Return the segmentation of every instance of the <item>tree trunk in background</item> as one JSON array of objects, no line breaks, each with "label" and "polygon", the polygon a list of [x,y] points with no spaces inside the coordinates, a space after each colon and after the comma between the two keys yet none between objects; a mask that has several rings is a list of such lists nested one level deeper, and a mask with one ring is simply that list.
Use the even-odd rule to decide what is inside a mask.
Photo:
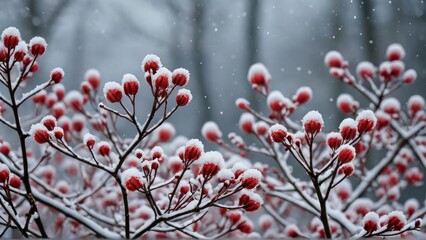
[{"label": "tree trunk in background", "polygon": [[[260,5],[261,5],[259,0],[249,0],[251,1],[246,1],[247,5],[247,15],[246,20],[247,18],[246,41],[246,49],[247,55],[245,67],[244,71],[248,71],[249,67],[253,64],[259,61],[259,55],[260,51],[259,46],[259,33],[258,35]],[[252,89],[250,84],[245,84],[248,95],[248,99],[251,103],[251,104],[254,109],[258,109],[259,102],[256,97],[256,93]]]},{"label": "tree trunk in background", "polygon": [[[72,46],[71,46],[73,50],[70,58],[68,58],[69,62],[68,66],[72,66],[68,79],[74,79],[78,82],[83,81],[83,75],[85,71],[85,67],[91,67],[85,65],[85,58],[86,54],[83,54],[86,46],[86,41],[84,41],[86,38],[86,29],[85,20],[87,16],[87,11],[93,7],[93,2],[87,1],[89,2],[85,2],[78,6],[79,10],[79,15],[76,20],[73,37],[73,42]],[[73,87],[79,88],[79,84],[77,84]]]},{"label": "tree trunk in background", "polygon": [[376,32],[375,26],[376,22],[374,17],[374,13],[372,10],[374,6],[374,1],[359,1],[364,4],[359,3],[360,9],[360,20],[362,21],[361,30],[362,35],[361,38],[361,45],[365,47],[364,51],[365,55],[365,59],[377,65],[378,63],[377,49],[374,47],[378,44],[375,36],[375,30]]},{"label": "tree trunk in background", "polygon": [[[342,22],[343,18],[341,16],[345,10],[342,5],[342,1],[332,1],[330,5],[332,5],[330,9],[334,9],[337,14],[331,14],[331,18],[330,23],[331,29],[330,33],[331,41],[328,41],[333,44],[325,51],[325,55],[328,51],[332,50],[343,51],[342,44],[342,37],[344,36],[343,31],[345,31],[345,28],[342,28]],[[334,88],[334,93],[333,95],[334,101],[335,104],[338,96],[343,92],[345,88],[345,84],[333,84]],[[336,114],[334,118],[335,125],[347,116],[340,111],[335,111]],[[335,108],[337,106],[331,106]]]},{"label": "tree trunk in background", "polygon": [[193,66],[192,73],[192,77],[191,77],[198,86],[197,91],[199,99],[195,100],[200,103],[200,111],[198,119],[199,120],[198,129],[201,129],[201,127],[206,121],[210,120],[214,120],[212,116],[210,108],[212,107],[210,97],[208,93],[207,86],[207,82],[206,69],[207,65],[206,61],[204,45],[203,44],[205,41],[205,30],[204,13],[206,1],[193,0],[193,18],[192,41],[192,60]]},{"label": "tree trunk in background", "polygon": [[48,42],[50,39],[52,31],[56,22],[63,12],[69,5],[73,1],[67,0],[63,0],[59,1],[51,12],[47,13],[42,10],[44,1],[38,0],[26,0],[25,3],[25,7],[28,7],[29,14],[26,19],[26,31],[22,31],[24,39],[28,39],[35,36],[43,35],[42,37]]}]

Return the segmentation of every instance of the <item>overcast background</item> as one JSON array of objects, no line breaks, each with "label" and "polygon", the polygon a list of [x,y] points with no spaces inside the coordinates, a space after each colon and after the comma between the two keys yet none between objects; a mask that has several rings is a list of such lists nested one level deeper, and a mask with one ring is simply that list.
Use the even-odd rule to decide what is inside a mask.
[{"label": "overcast background", "polygon": [[[309,1],[289,0],[283,1],[261,0],[221,0],[199,1],[195,0],[165,1],[61,0],[0,0],[0,29],[12,26],[19,28],[24,39],[28,41],[32,36],[39,35],[45,38],[49,44],[47,54],[40,59],[40,70],[35,77],[34,84],[46,79],[51,69],[58,66],[62,67],[66,73],[64,84],[68,90],[78,88],[87,69],[96,67],[101,73],[103,81],[121,81],[122,74],[133,73],[142,81],[141,61],[146,54],[152,53],[158,55],[165,66],[172,70],[178,67],[188,68],[191,73],[191,82],[188,87],[195,96],[191,105],[176,114],[171,120],[175,125],[179,134],[184,134],[191,138],[199,136],[201,125],[207,120],[215,120],[225,132],[236,131],[240,112],[234,108],[235,98],[246,97],[266,113],[266,104],[262,99],[253,95],[247,80],[247,70],[252,63],[263,62],[272,74],[272,89],[281,90],[285,96],[292,96],[299,86],[308,85],[314,89],[314,100],[301,109],[295,117],[300,119],[308,110],[317,109],[326,117],[326,130],[335,130],[343,116],[337,113],[334,101],[341,91],[345,93],[348,89],[330,76],[323,62],[324,54],[331,49],[339,50],[350,63],[353,70],[359,61],[368,59],[377,65],[384,59],[385,50],[388,45],[395,42],[403,44],[407,53],[406,68],[415,68],[419,74],[418,81],[404,90],[406,94],[401,96],[401,102],[405,103],[408,94],[425,95],[426,23],[426,4],[422,1],[409,0],[401,1]],[[146,91],[138,104],[142,112],[147,109],[150,101],[149,95]]]}]

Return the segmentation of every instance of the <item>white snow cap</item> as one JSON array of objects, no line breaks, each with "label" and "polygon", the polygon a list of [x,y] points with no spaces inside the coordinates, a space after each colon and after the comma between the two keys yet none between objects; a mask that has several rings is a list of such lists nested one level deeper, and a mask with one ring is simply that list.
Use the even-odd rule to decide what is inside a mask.
[{"label": "white snow cap", "polygon": [[403,212],[396,210],[391,212],[386,216],[390,217],[388,218],[395,217],[401,220],[401,223],[402,221],[405,226],[407,222],[406,217]]},{"label": "white snow cap", "polygon": [[232,171],[235,172],[239,170],[240,171],[245,171],[249,169],[247,165],[241,162],[236,162],[232,167]]},{"label": "white snow cap", "polygon": [[189,100],[188,104],[192,99],[192,95],[190,90],[186,89],[179,89],[178,93],[176,94],[179,95],[185,95],[189,96]]},{"label": "white snow cap", "polygon": [[87,144],[87,142],[91,140],[95,140],[94,141],[96,140],[94,135],[90,134],[91,133],[86,133],[83,138],[83,141],[86,146]]},{"label": "white snow cap", "polygon": [[35,124],[33,124],[30,129],[29,134],[32,136],[34,136],[36,132],[40,130],[41,131],[49,132],[48,131],[48,130],[43,124],[39,123]]},{"label": "white snow cap", "polygon": [[208,151],[210,152],[205,152],[200,158],[200,163],[203,164],[208,164],[210,163],[215,164],[219,166],[219,168],[223,168],[225,164],[225,162],[221,153],[217,151]]},{"label": "white snow cap", "polygon": [[379,66],[379,71],[382,72],[389,74],[391,74],[392,70],[391,67],[392,67],[391,62],[387,61],[382,62]]},{"label": "white snow cap", "polygon": [[364,225],[367,224],[365,223],[369,221],[376,222],[378,224],[379,224],[379,220],[380,218],[378,214],[374,212],[369,212],[363,217],[362,222],[362,224]]},{"label": "white snow cap", "polygon": [[356,129],[357,127],[357,122],[354,120],[350,118],[347,118],[345,119],[341,122],[339,126],[339,130],[341,130],[346,127],[352,128]]},{"label": "white snow cap", "polygon": [[348,102],[350,103],[354,101],[353,97],[349,94],[343,93],[344,94],[340,94],[339,97],[338,96],[336,103],[337,101],[337,105],[341,105],[344,102]]},{"label": "white snow cap", "polygon": [[240,124],[244,122],[250,122],[254,123],[255,121],[255,117],[250,113],[242,113],[240,117]]},{"label": "white snow cap", "polygon": [[354,154],[352,155],[356,156],[356,151],[354,147],[348,144],[344,144],[342,145],[337,149],[337,153],[339,153],[344,150],[349,150]]},{"label": "white snow cap", "polygon": [[128,180],[132,177],[138,178],[138,179],[142,180],[142,175],[140,171],[136,168],[133,167],[128,169],[123,172],[122,171],[121,178],[122,183],[123,181],[124,186]]},{"label": "white snow cap", "polygon": [[305,93],[309,94],[308,95],[308,98],[311,99],[313,94],[313,92],[311,88],[307,86],[303,86],[299,88],[298,88],[296,92],[294,97],[292,98],[297,98],[300,94]]},{"label": "white snow cap", "polygon": [[211,121],[207,121],[203,126],[201,130],[203,137],[207,139],[207,138],[208,133],[212,133],[216,134],[220,139],[222,137],[222,133],[218,126],[215,122]]},{"label": "white snow cap", "polygon": [[392,97],[390,98],[384,99],[381,105],[381,108],[384,110],[390,108],[395,108],[398,112],[401,108],[400,103],[397,98]]},{"label": "white snow cap", "polygon": [[7,165],[2,163],[0,163],[0,172],[5,171],[5,170],[9,172],[10,172],[10,171]]},{"label": "white snow cap", "polygon": [[250,199],[260,203],[262,206],[263,204],[263,200],[261,196],[253,191],[252,190],[242,189],[240,193],[240,196],[245,195],[249,196]]},{"label": "white snow cap", "polygon": [[328,133],[326,138],[328,142],[328,139],[335,138],[343,139],[342,138],[342,137],[340,133],[338,132],[330,132],[329,135]]},{"label": "white snow cap", "polygon": [[107,95],[110,90],[114,90],[115,89],[120,91],[123,92],[123,88],[120,84],[116,82],[111,81],[106,83],[105,84],[103,90],[104,95],[105,99],[108,99]]},{"label": "white snow cap", "polygon": [[372,122],[373,122],[373,128],[375,127],[377,120],[377,119],[373,111],[369,110],[361,110],[363,111],[359,112],[356,118],[356,122],[359,122],[361,120],[368,120]]},{"label": "white snow cap", "polygon": [[[56,68],[54,68],[51,72],[51,74],[56,72],[60,72],[62,76],[62,78],[65,74],[64,70],[62,68],[58,67]],[[54,86],[56,86],[55,84]]]},{"label": "white snow cap", "polygon": [[324,125],[324,122],[321,114],[317,111],[309,111],[302,119],[302,124],[304,125],[309,122],[314,121],[318,122],[322,125]]},{"label": "white snow cap", "polygon": [[90,78],[93,77],[95,77],[100,78],[100,74],[98,70],[94,69],[90,69],[88,70],[87,70],[84,77],[86,81]]},{"label": "white snow cap", "polygon": [[260,181],[263,175],[262,174],[259,170],[255,169],[249,169],[245,171],[242,175],[242,179],[254,178],[255,179],[259,181]]},{"label": "white snow cap", "polygon": [[190,74],[188,70],[184,68],[178,68],[174,70],[172,74],[172,78],[173,77],[180,74],[184,75],[186,78],[186,83],[183,85],[181,86],[185,86],[188,82],[190,78]]},{"label": "white snow cap", "polygon": [[202,153],[204,150],[204,146],[202,142],[198,139],[191,139],[185,144],[185,148],[191,147],[193,146],[201,150]]},{"label": "white snow cap", "polygon": [[402,77],[403,81],[409,83],[411,83],[415,81],[417,77],[417,73],[414,69],[410,69],[406,71],[405,71]]},{"label": "white snow cap", "polygon": [[283,131],[287,133],[288,133],[286,127],[282,126],[284,125],[279,124],[275,124],[269,128],[269,135],[270,137],[273,133],[274,132],[279,131]]},{"label": "white snow cap", "polygon": [[387,47],[386,54],[386,55],[389,60],[389,57],[393,54],[398,54],[400,56],[400,60],[401,59],[405,57],[405,51],[402,45],[398,43],[393,43]]},{"label": "white snow cap", "polygon": [[425,106],[425,101],[423,97],[420,95],[414,95],[410,97],[408,101],[408,106],[410,106],[414,104],[419,104],[423,108],[424,104]]},{"label": "white snow cap", "polygon": [[9,27],[5,29],[2,33],[1,38],[3,42],[3,39],[7,36],[17,36],[20,40],[21,38],[20,32],[17,28],[13,27]]},{"label": "white snow cap", "polygon": [[161,67],[154,75],[152,79],[152,83],[155,87],[155,82],[159,76],[165,76],[163,75],[167,76],[169,84],[169,86],[172,85],[172,72],[168,69],[164,67]]},{"label": "white snow cap", "polygon": [[154,153],[160,153],[162,156],[164,153],[163,147],[162,149],[160,146],[155,146],[155,147],[151,149],[151,155]]},{"label": "white snow cap", "polygon": [[66,104],[70,105],[72,103],[70,102],[78,101],[79,103],[83,103],[84,99],[82,94],[79,91],[73,90],[69,92],[68,92],[64,100]]},{"label": "white snow cap", "polygon": [[142,66],[141,66],[144,71],[144,67],[147,62],[156,62],[161,70],[162,65],[160,59],[157,55],[151,54],[147,54],[142,61]]},{"label": "white snow cap", "polygon": [[340,52],[339,52],[335,50],[331,50],[333,51],[329,51],[325,56],[324,61],[325,65],[329,66],[329,62],[333,59],[337,59],[342,62],[344,61],[343,57]]},{"label": "white snow cap", "polygon": [[282,102],[284,102],[285,97],[284,96],[281,92],[282,91],[273,90],[275,91],[270,92],[267,98],[267,102],[268,106],[273,102],[277,101]]},{"label": "white snow cap", "polygon": [[360,76],[363,75],[362,72],[368,72],[370,76],[370,72],[372,77],[373,75],[374,77],[376,69],[374,65],[370,62],[366,61],[361,61],[357,66],[356,71]]},{"label": "white snow cap", "polygon": [[235,176],[233,172],[229,169],[222,169],[218,172],[217,176],[220,181],[224,181],[233,179],[234,177],[235,179]]},{"label": "white snow cap", "polygon": [[250,103],[247,99],[243,98],[238,98],[237,100],[236,98],[235,104],[237,107],[241,105],[245,106],[249,106],[250,104]]},{"label": "white snow cap", "polygon": [[168,122],[164,122],[162,125],[161,124],[157,130],[158,132],[162,131],[166,131],[170,133],[172,136],[175,135],[176,129],[175,131],[175,126],[174,128],[173,124],[172,124]]},{"label": "white snow cap", "polygon": [[[26,53],[28,49],[28,47],[26,43],[24,42],[26,41],[19,41],[18,45],[15,48],[15,52],[24,52]],[[0,48],[1,50],[1,46]]]},{"label": "white snow cap", "polygon": [[38,44],[44,46],[46,49],[47,45],[47,44],[44,38],[37,36],[35,37],[34,37],[30,40],[29,44],[29,48],[30,48],[35,45]]},{"label": "white snow cap", "polygon": [[261,74],[265,76],[266,83],[267,82],[269,82],[271,78],[271,76],[269,72],[265,66],[264,64],[260,63],[256,63],[250,66],[248,73],[248,79],[250,83],[252,77],[256,74]]},{"label": "white snow cap", "polygon": [[140,83],[139,82],[135,75],[128,73],[126,74],[124,74],[122,79],[122,83],[123,85],[128,82],[136,82]]},{"label": "white snow cap", "polygon": [[46,115],[48,116],[43,117],[40,122],[43,123],[45,121],[49,121],[49,120],[54,122],[56,126],[57,120],[54,116],[50,115]]}]

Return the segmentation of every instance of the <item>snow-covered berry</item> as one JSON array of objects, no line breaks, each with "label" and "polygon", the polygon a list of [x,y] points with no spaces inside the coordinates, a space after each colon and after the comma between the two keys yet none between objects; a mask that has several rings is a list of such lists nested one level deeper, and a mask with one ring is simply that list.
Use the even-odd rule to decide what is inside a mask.
[{"label": "snow-covered berry", "polygon": [[171,85],[172,81],[172,74],[167,68],[163,67],[159,69],[158,70],[152,79],[152,83],[156,90],[157,89],[166,89]]},{"label": "snow-covered berry", "polygon": [[10,186],[15,188],[18,189],[20,188],[21,184],[21,180],[18,176],[14,175],[11,178],[10,176],[9,184]]},{"label": "snow-covered berry", "polygon": [[400,211],[392,211],[386,216],[388,216],[387,227],[390,230],[401,230],[407,223],[407,221],[405,215]]},{"label": "snow-covered berry", "polygon": [[131,191],[135,191],[143,187],[142,174],[137,168],[130,168],[126,170],[121,174],[121,180],[123,185],[127,190]]},{"label": "snow-covered berry", "polygon": [[224,160],[222,154],[216,151],[211,151],[203,154],[200,158],[201,165],[200,174],[206,177],[206,178],[215,176],[224,166]]},{"label": "snow-covered berry", "polygon": [[265,66],[261,63],[255,63],[257,64],[253,64],[249,69],[248,74],[248,81],[253,85],[258,85],[263,86],[268,84],[271,78],[271,76],[269,72]]},{"label": "snow-covered berry", "polygon": [[222,138],[222,133],[218,126],[215,122],[211,121],[207,121],[203,126],[201,130],[201,132],[204,138],[209,141],[215,142]]},{"label": "snow-covered berry", "polygon": [[358,109],[359,105],[359,103],[353,99],[354,98],[350,95],[345,93],[338,96],[337,101],[336,101],[338,109],[344,113],[350,113],[354,112]]},{"label": "snow-covered berry", "polygon": [[108,156],[110,153],[111,147],[109,143],[105,141],[102,141],[97,144],[98,153],[102,156]]},{"label": "snow-covered berry", "polygon": [[284,106],[285,98],[281,92],[279,91],[274,91],[270,92],[267,98],[267,103],[269,108],[273,111],[277,112],[281,112]]},{"label": "snow-covered berry", "polygon": [[188,70],[183,68],[177,68],[179,69],[175,69],[172,74],[172,83],[178,86],[185,86],[188,82],[190,78],[190,74]]},{"label": "snow-covered berry", "polygon": [[145,56],[142,62],[142,66],[141,66],[144,71],[144,72],[148,72],[152,71],[153,74],[155,74],[157,70],[159,70],[162,66],[161,62],[159,57],[153,54],[149,54]]},{"label": "snow-covered berry", "polygon": [[302,122],[305,132],[309,134],[315,135],[321,132],[323,125],[324,127],[324,122],[321,114],[317,111],[310,111],[302,118]]},{"label": "snow-covered berry", "polygon": [[336,132],[332,132],[327,135],[326,141],[329,147],[333,150],[335,150],[339,148],[342,143],[343,139],[340,133]]},{"label": "snow-covered berry", "polygon": [[346,118],[340,123],[339,128],[339,132],[341,135],[344,141],[348,141],[354,139],[357,134],[357,122],[354,120],[350,118]]},{"label": "snow-covered berry", "polygon": [[352,162],[348,162],[350,163],[346,163],[341,166],[338,171],[339,174],[343,174],[348,177],[352,175],[354,173],[355,169],[355,167]]},{"label": "snow-covered berry", "polygon": [[342,68],[344,64],[344,59],[340,52],[333,50],[331,51],[330,51],[325,55],[324,62],[326,66],[330,68],[334,67],[338,68]]},{"label": "snow-covered berry", "polygon": [[158,137],[158,140],[161,142],[166,142],[172,139],[175,134],[176,131],[174,127],[171,123],[165,122],[158,128],[156,132]]},{"label": "snow-covered berry", "polygon": [[369,110],[364,110],[360,112],[359,112],[356,118],[357,125],[357,129],[360,134],[362,134],[368,132],[374,128],[377,122],[377,119],[373,111]]},{"label": "snow-covered berry", "polygon": [[139,89],[139,82],[137,78],[132,74],[124,74],[122,80],[122,87],[125,94],[128,95],[132,96],[136,95]]},{"label": "snow-covered berry", "polygon": [[400,60],[404,58],[405,56],[405,51],[402,45],[398,43],[394,43],[390,45],[389,45],[386,50],[386,56],[389,61]]},{"label": "snow-covered berry", "polygon": [[103,91],[105,99],[106,99],[111,103],[120,102],[122,98],[123,92],[123,88],[119,83],[115,82],[107,82],[104,86]]},{"label": "snow-covered berry", "polygon": [[399,114],[399,113],[401,109],[400,102],[395,98],[393,97],[382,100],[381,109],[386,113],[391,115],[395,114]]},{"label": "snow-covered berry", "polygon": [[1,39],[3,44],[6,48],[11,49],[17,46],[21,39],[20,33],[18,29],[14,27],[8,27],[2,32]]},{"label": "snow-covered berry", "polygon": [[187,89],[180,89],[177,94],[176,97],[176,104],[179,106],[186,106],[192,100],[192,96],[191,92]]},{"label": "snow-covered berry", "polygon": [[37,143],[42,144],[47,143],[49,140],[50,136],[48,132],[49,131],[43,124],[39,123],[31,125],[30,134]]},{"label": "snow-covered berry", "polygon": [[6,165],[2,163],[0,163],[0,183],[5,183],[9,178],[10,174],[10,170],[7,165]]},{"label": "snow-covered berry", "polygon": [[340,146],[338,150],[337,149],[338,156],[338,160],[343,163],[347,163],[352,161],[355,158],[356,154],[355,148],[353,146],[346,144],[341,146]]},{"label": "snow-covered berry", "polygon": [[375,76],[375,72],[376,70],[374,66],[371,62],[365,61],[358,63],[356,70],[357,73],[360,77],[365,79],[372,78]]},{"label": "snow-covered berry", "polygon": [[241,205],[243,209],[249,212],[257,211],[261,206],[263,203],[263,201],[261,197],[256,193],[250,190],[247,190],[243,189],[239,198],[239,205]]},{"label": "snow-covered berry", "polygon": [[373,212],[369,212],[363,217],[362,222],[362,224],[364,229],[367,233],[371,233],[375,231],[380,227],[379,220],[379,216],[377,213]]},{"label": "snow-covered berry", "polygon": [[288,133],[286,128],[282,125],[280,124],[276,124],[272,126],[271,126],[269,130],[269,134],[272,140],[273,141],[279,143],[284,141]]},{"label": "snow-covered berry", "polygon": [[84,77],[85,81],[89,83],[93,89],[97,89],[100,85],[101,81],[101,77],[99,71],[95,69],[91,69],[87,70]]},{"label": "snow-covered berry", "polygon": [[86,133],[83,138],[83,142],[85,146],[86,146],[90,149],[92,149],[94,146],[96,142],[95,136],[91,135],[93,134],[87,133]]},{"label": "snow-covered berry", "polygon": [[255,120],[254,116],[250,113],[242,113],[240,117],[239,125],[241,130],[246,133],[249,134],[253,133],[253,126],[255,122]]},{"label": "snow-covered berry", "polygon": [[44,38],[40,37],[33,37],[30,41],[28,45],[30,51],[33,56],[42,56],[46,50],[47,44]]},{"label": "snow-covered berry", "polygon": [[235,104],[239,109],[244,110],[248,110],[250,106],[250,102],[246,99],[242,98],[238,98],[235,103]]},{"label": "snow-covered berry", "polygon": [[407,106],[411,117],[415,116],[417,112],[423,109],[425,105],[425,101],[423,97],[420,95],[414,95],[410,97],[407,103]]},{"label": "snow-covered berry", "polygon": [[194,161],[199,159],[204,151],[204,146],[200,140],[196,139],[190,139],[185,145],[184,158],[186,162],[189,162]]},{"label": "snow-covered berry", "polygon": [[59,68],[55,68],[51,71],[50,76],[51,81],[52,81],[56,84],[60,83],[64,77],[65,73],[64,73],[63,69],[58,67]]},{"label": "snow-covered berry", "polygon": [[293,102],[294,102],[300,105],[309,102],[312,98],[312,90],[310,87],[304,86],[298,89],[293,97]]},{"label": "snow-covered berry", "polygon": [[416,80],[417,76],[417,72],[415,70],[411,69],[410,69],[406,71],[405,71],[402,77],[403,82],[407,84],[411,84],[412,83]]},{"label": "snow-covered berry", "polygon": [[50,131],[53,130],[57,123],[57,121],[55,117],[51,115],[46,115],[48,116],[43,117],[40,122]]},{"label": "snow-covered berry", "polygon": [[259,183],[262,177],[262,173],[259,170],[255,169],[247,169],[241,176],[241,186],[247,189],[252,189],[256,187]]}]

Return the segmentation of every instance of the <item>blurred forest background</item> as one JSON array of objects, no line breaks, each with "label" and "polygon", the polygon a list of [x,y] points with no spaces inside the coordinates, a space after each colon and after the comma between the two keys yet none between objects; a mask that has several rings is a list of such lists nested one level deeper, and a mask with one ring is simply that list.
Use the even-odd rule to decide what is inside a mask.
[{"label": "blurred forest background", "polygon": [[[281,90],[285,96],[292,96],[299,86],[308,85],[314,90],[314,100],[305,106],[296,116],[301,118],[308,110],[315,109],[323,113],[326,120],[326,130],[335,130],[343,116],[338,114],[334,101],[341,92],[350,92],[343,85],[329,75],[323,61],[324,54],[330,50],[339,50],[348,61],[353,72],[358,61],[369,60],[378,66],[384,58],[386,46],[399,41],[406,49],[406,68],[415,68],[418,74],[418,81],[403,90],[406,94],[400,96],[401,103],[405,104],[408,94],[419,94],[425,97],[426,83],[426,3],[418,0],[334,1],[300,0],[275,1],[271,0],[180,0],[129,0],[125,1],[103,0],[0,0],[0,29],[10,26],[17,27],[26,41],[36,35],[44,37],[48,44],[47,54],[39,60],[40,69],[31,85],[46,80],[51,69],[60,66],[65,70],[66,75],[63,83],[67,89],[78,89],[87,69],[96,67],[101,73],[103,81],[121,81],[123,73],[134,73],[144,85],[143,74],[140,68],[141,61],[146,54],[153,53],[160,57],[163,64],[171,70],[178,67],[188,68],[191,73],[191,81],[188,87],[194,95],[192,103],[172,118],[178,133],[191,137],[199,137],[202,124],[208,120],[216,121],[224,132],[237,131],[240,112],[234,106],[235,98],[244,97],[268,114],[264,99],[253,94],[247,80],[247,71],[250,65],[256,62],[263,62],[268,68],[272,76],[272,89]],[[142,111],[149,107],[150,97],[146,91],[138,104]]]}]

